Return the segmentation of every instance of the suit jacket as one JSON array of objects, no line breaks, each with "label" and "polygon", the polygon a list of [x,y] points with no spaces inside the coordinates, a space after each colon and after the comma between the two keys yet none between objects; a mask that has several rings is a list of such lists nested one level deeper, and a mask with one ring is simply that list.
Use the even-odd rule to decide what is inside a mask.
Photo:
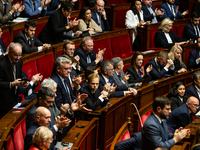
[{"label": "suit jacket", "polygon": [[[7,48],[4,43],[4,42],[0,37],[0,45],[3,51],[3,53],[5,53],[7,49]],[[0,55],[0,57],[3,57],[5,55]],[[0,49],[0,51],[1,51],[1,50]]]},{"label": "suit jacket", "polygon": [[197,92],[197,90],[194,84],[190,85],[190,86],[186,88],[186,92],[188,96],[189,97],[193,96],[196,97],[200,102],[200,98]]},{"label": "suit jacket", "polygon": [[[57,93],[57,97],[55,97],[55,101],[58,108],[59,110],[61,106],[61,104],[65,104],[67,103],[71,105],[72,102],[70,101],[69,95],[67,91],[66,91],[64,86],[60,78],[57,73],[56,73],[52,75],[51,78],[52,79],[57,83],[57,90],[56,95]],[[77,98],[73,95],[73,92],[71,86],[67,87],[69,88],[71,99],[73,102],[73,100]]]},{"label": "suit jacket", "polygon": [[31,0],[24,0],[23,3],[23,4],[25,7],[25,9],[21,12],[20,16],[23,17],[30,17],[35,15],[42,14],[39,16],[45,16],[47,11],[47,8],[45,11],[44,6],[41,11],[38,9],[40,6],[40,4],[41,0],[35,0],[35,10],[34,10]]},{"label": "suit jacket", "polygon": [[[191,39],[194,41],[198,39],[199,37],[200,36],[196,35],[195,30],[192,24],[193,23],[188,23],[190,24],[185,25],[182,36],[183,38],[188,40]],[[200,25],[199,25],[197,27],[200,31]]]},{"label": "suit jacket", "polygon": [[150,75],[152,79],[153,80],[160,79],[164,77],[167,72],[164,68],[166,66],[160,66],[160,71],[159,73],[158,67],[155,62],[155,58],[153,58],[147,62],[144,68],[145,71],[146,69],[149,65],[152,65],[152,70],[150,71]]},{"label": "suit jacket", "polygon": [[47,11],[46,16],[48,16],[55,12],[58,7],[59,3],[59,1],[57,0],[52,0],[47,6]]},{"label": "suit jacket", "polygon": [[[96,59],[96,55],[93,49],[92,52],[88,54],[83,50],[82,46],[79,46],[75,51],[74,56],[78,55],[80,58],[79,63],[80,61],[80,65],[84,70],[89,66],[96,66],[97,65],[95,61]],[[87,63],[87,59],[88,55],[90,55],[91,61],[91,63]]]},{"label": "suit jacket", "polygon": [[[142,150],[153,150],[157,148],[158,147],[164,147],[169,149],[175,145],[175,141],[171,138],[173,138],[173,134],[168,131],[168,128],[165,120],[163,120],[163,124],[165,131],[164,131],[162,126],[159,121],[153,113],[152,112],[146,120],[142,129]],[[166,140],[165,133],[169,136],[168,137]]]},{"label": "suit jacket", "polygon": [[[5,56],[0,58],[0,93],[2,101],[1,100],[0,110],[8,110],[12,109],[15,104],[18,103],[18,91],[16,95],[15,92],[16,87],[14,87],[10,88],[10,82],[13,82],[14,80],[13,71],[13,67],[9,59],[8,55]],[[23,77],[22,72],[22,65],[23,63],[21,59],[16,63],[16,79],[21,78]]]},{"label": "suit jacket", "polygon": [[[103,32],[108,31],[110,31],[110,27],[109,23],[107,19],[105,21],[102,15],[101,13],[101,27]],[[92,13],[92,18],[98,26],[100,26],[100,22],[99,22],[97,17],[97,13],[93,8]]]},{"label": "suit jacket", "polygon": [[[153,14],[150,13],[146,5],[144,4],[142,4],[142,8],[144,16],[144,20],[147,21],[152,21],[153,17],[154,18]],[[162,17],[160,16],[156,16],[156,18],[158,22],[162,20]],[[156,7],[152,5],[151,6],[152,10],[155,12]]]},{"label": "suit jacket", "polygon": [[185,103],[181,101],[179,97],[173,96],[168,98],[172,100],[171,109],[172,111],[177,108],[184,104]]},{"label": "suit jacket", "polygon": [[[113,78],[116,84],[119,84],[117,85],[122,86],[129,87],[128,82],[127,80],[124,85],[124,83],[122,83],[122,81],[121,82],[115,71],[113,73]],[[121,79],[123,79],[124,75],[124,73],[122,70],[120,73]]]},{"label": "suit jacket", "polygon": [[192,114],[191,112],[191,116],[190,116],[188,108],[186,104],[184,104],[174,110],[172,112],[169,116],[169,119],[168,117],[167,122],[168,128],[173,134],[175,130],[181,127],[183,127],[183,128],[188,125],[188,124],[192,122],[192,116],[194,116],[193,112]]},{"label": "suit jacket", "polygon": [[[118,86],[117,87],[114,93],[111,94],[110,97],[120,97],[124,96],[124,91],[127,91],[128,89],[128,87],[122,86],[120,86],[116,84],[112,76],[110,78],[109,76],[109,81],[111,84],[112,86],[113,82],[115,86],[116,85]],[[97,88],[101,91],[103,91],[103,88],[106,83],[106,82],[103,77],[102,74],[99,74],[100,78],[99,87]]]},{"label": "suit jacket", "polygon": [[[171,11],[170,8],[169,8],[167,3],[164,3],[160,5],[159,9],[163,9],[164,10],[163,19],[166,18],[171,18],[169,19],[174,20],[174,17],[176,19],[181,19],[182,18],[181,13],[178,8],[178,12],[175,17],[174,16]],[[175,5],[171,6],[173,7],[175,13],[175,11],[177,6]]]},{"label": "suit jacket", "polygon": [[[85,0],[85,2],[86,6],[93,7],[95,6],[93,5],[97,2],[94,0]],[[108,1],[109,0],[104,0],[105,4],[105,7],[106,5]]]},{"label": "suit jacket", "polygon": [[[28,53],[32,53],[38,51],[38,47],[41,46],[43,45],[43,43],[35,37],[35,34],[33,38],[30,38],[30,48],[28,45],[28,41],[25,36],[25,32],[26,31],[22,30],[20,31],[19,31],[17,35],[15,37],[13,41],[14,42],[20,43],[22,46],[22,52],[23,54]],[[37,47],[33,47],[36,46],[37,46]]]},{"label": "suit jacket", "polygon": [[193,7],[192,12],[197,12],[199,15],[200,11],[200,2],[197,1],[199,0],[197,0],[193,3]]},{"label": "suit jacket", "polygon": [[11,0],[8,0],[8,5],[6,5],[6,14],[7,15],[3,16],[3,4],[1,0],[0,3],[0,23],[1,25],[9,21],[9,20],[13,20],[14,19],[14,15],[13,17],[14,14],[12,15],[9,13],[12,8],[12,4]]},{"label": "suit jacket", "polygon": [[200,56],[199,54],[200,52],[198,49],[193,49],[195,50],[191,50],[189,53],[188,60],[188,65],[187,63],[188,69],[193,70],[191,69],[195,69],[200,68],[200,62],[198,65],[196,62],[196,58],[197,60]]},{"label": "suit jacket", "polygon": [[171,48],[175,43],[176,42],[181,42],[186,41],[186,40],[179,37],[171,30],[170,29],[169,36],[170,36],[173,43],[168,43],[167,39],[164,33],[160,28],[155,34],[154,39],[155,47],[161,47],[171,49]]}]

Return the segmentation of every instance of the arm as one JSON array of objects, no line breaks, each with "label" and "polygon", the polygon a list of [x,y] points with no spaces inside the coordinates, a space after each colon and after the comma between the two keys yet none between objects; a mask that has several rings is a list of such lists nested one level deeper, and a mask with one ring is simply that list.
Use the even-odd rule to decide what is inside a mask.
[{"label": "arm", "polygon": [[188,69],[195,69],[200,65],[196,63],[196,60],[195,51],[193,50],[189,52],[188,63]]},{"label": "arm", "polygon": [[102,31],[101,27],[96,24],[93,19],[91,19],[90,26],[90,28],[93,28],[95,33],[98,32],[102,32]]},{"label": "arm", "polygon": [[[161,5],[160,5],[159,9],[163,9],[164,11],[163,18],[171,18],[169,19],[174,20],[174,16],[171,12],[168,7],[166,3],[165,3]],[[169,13],[168,12],[169,9]]]},{"label": "arm", "polygon": [[153,14],[150,14],[149,11],[145,5],[143,3],[142,8],[144,16],[144,20],[146,21],[150,21],[154,18]]},{"label": "arm", "polygon": [[194,27],[190,28],[187,24],[184,28],[183,35],[185,35],[184,39],[185,38],[189,39],[187,40],[192,39],[197,40],[199,38],[195,33],[194,29],[191,29]]},{"label": "arm", "polygon": [[125,24],[127,28],[132,28],[136,29],[137,27],[137,25],[139,22],[132,18],[134,18],[134,15],[132,11],[130,10],[128,11],[127,11],[126,15]]},{"label": "arm", "polygon": [[188,41],[184,39],[182,38],[181,38],[175,34],[171,29],[169,33],[173,35],[171,36],[174,36],[175,40],[175,42],[185,42],[183,41],[187,42]]},{"label": "arm", "polygon": [[84,31],[88,30],[87,27],[86,23],[81,19],[77,20],[81,22],[75,27],[75,31]]},{"label": "arm", "polygon": [[[110,26],[108,20],[108,19],[104,20],[103,19],[104,23],[105,31],[110,31]],[[106,18],[107,18],[107,17],[106,16]]]},{"label": "arm", "polygon": [[25,15],[25,17],[28,17],[36,15],[41,13],[41,10],[40,12],[39,7],[35,9],[37,10],[33,11],[32,6],[31,2],[30,4],[29,1],[24,1],[23,4],[25,7],[24,11],[23,11]]}]

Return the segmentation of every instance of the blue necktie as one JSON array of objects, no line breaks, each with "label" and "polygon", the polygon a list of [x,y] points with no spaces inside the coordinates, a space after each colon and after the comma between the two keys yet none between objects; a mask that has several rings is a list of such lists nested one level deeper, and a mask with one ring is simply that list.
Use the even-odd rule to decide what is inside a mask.
[{"label": "blue necktie", "polygon": [[168,137],[166,131],[164,127],[163,121],[162,121],[161,125],[163,129],[165,136],[166,140],[168,140]]},{"label": "blue necktie", "polygon": [[91,63],[91,59],[89,54],[88,53],[87,59],[87,63]]},{"label": "blue necktie", "polygon": [[4,5],[3,16],[7,15],[6,14],[6,5],[8,4],[2,4]]},{"label": "blue necktie", "polygon": [[118,75],[117,75],[120,81],[122,81],[122,79],[119,73]]}]

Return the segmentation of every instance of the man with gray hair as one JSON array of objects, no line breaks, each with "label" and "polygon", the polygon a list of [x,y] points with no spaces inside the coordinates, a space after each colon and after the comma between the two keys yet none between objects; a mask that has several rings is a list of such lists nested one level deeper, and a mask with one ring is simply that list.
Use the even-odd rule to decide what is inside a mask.
[{"label": "man with gray hair", "polygon": [[198,71],[196,71],[193,75],[193,84],[192,84],[186,89],[186,93],[187,93],[189,97],[192,96],[196,97],[200,102],[200,70]]},{"label": "man with gray hair", "polygon": [[94,46],[93,39],[89,36],[86,37],[84,37],[81,41],[81,45],[76,49],[74,55],[76,56],[77,54],[80,58],[80,65],[84,70],[89,66],[97,66],[100,61],[102,61],[103,56],[106,49],[105,47],[103,50],[98,49],[98,53],[96,55],[93,49]]},{"label": "man with gray hair", "polygon": [[124,86],[128,87],[129,85],[128,86],[128,81],[126,80],[128,80],[130,75],[126,73],[125,75],[123,71],[124,65],[123,60],[119,57],[115,57],[111,59],[111,61],[114,67],[113,78],[115,80],[116,84],[118,84],[120,86]]}]

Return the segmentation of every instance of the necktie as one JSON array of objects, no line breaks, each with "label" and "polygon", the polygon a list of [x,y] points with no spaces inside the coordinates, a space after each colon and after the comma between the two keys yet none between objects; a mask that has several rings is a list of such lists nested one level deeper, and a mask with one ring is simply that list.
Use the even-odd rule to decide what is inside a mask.
[{"label": "necktie", "polygon": [[36,10],[35,7],[35,2],[33,2],[33,6],[34,12]]},{"label": "necktie", "polygon": [[[16,79],[16,64],[14,63],[12,63],[13,68],[13,72],[14,82]],[[15,86],[15,95],[17,92],[17,86]]]},{"label": "necktie", "polygon": [[7,15],[6,14],[6,5],[8,4],[3,4],[4,6],[3,16]]},{"label": "necktie", "polygon": [[87,59],[87,63],[91,63],[91,59],[89,54],[88,53]]},{"label": "necktie", "polygon": [[70,88],[71,84],[70,86],[70,82],[68,78],[69,77],[65,78],[64,82],[66,87],[69,98],[71,103],[72,103],[72,100],[69,88]]},{"label": "necktie", "polygon": [[165,135],[166,140],[168,140],[168,137],[166,131],[164,127],[163,120],[161,124],[161,125]]},{"label": "necktie", "polygon": [[31,47],[30,43],[30,39],[28,39],[28,47]]},{"label": "necktie", "polygon": [[101,22],[101,12],[99,15],[99,21],[100,27],[102,27]]},{"label": "necktie", "polygon": [[118,75],[117,75],[120,81],[122,81],[122,79],[119,73]]},{"label": "necktie", "polygon": [[[152,8],[153,7],[149,7],[149,9],[147,9],[151,12],[149,13],[154,15],[152,16],[155,16],[155,14]],[[151,22],[152,23],[157,23],[158,22],[156,18],[157,17],[154,17]]]},{"label": "necktie", "polygon": [[199,37],[198,27],[196,27],[196,35]]}]

